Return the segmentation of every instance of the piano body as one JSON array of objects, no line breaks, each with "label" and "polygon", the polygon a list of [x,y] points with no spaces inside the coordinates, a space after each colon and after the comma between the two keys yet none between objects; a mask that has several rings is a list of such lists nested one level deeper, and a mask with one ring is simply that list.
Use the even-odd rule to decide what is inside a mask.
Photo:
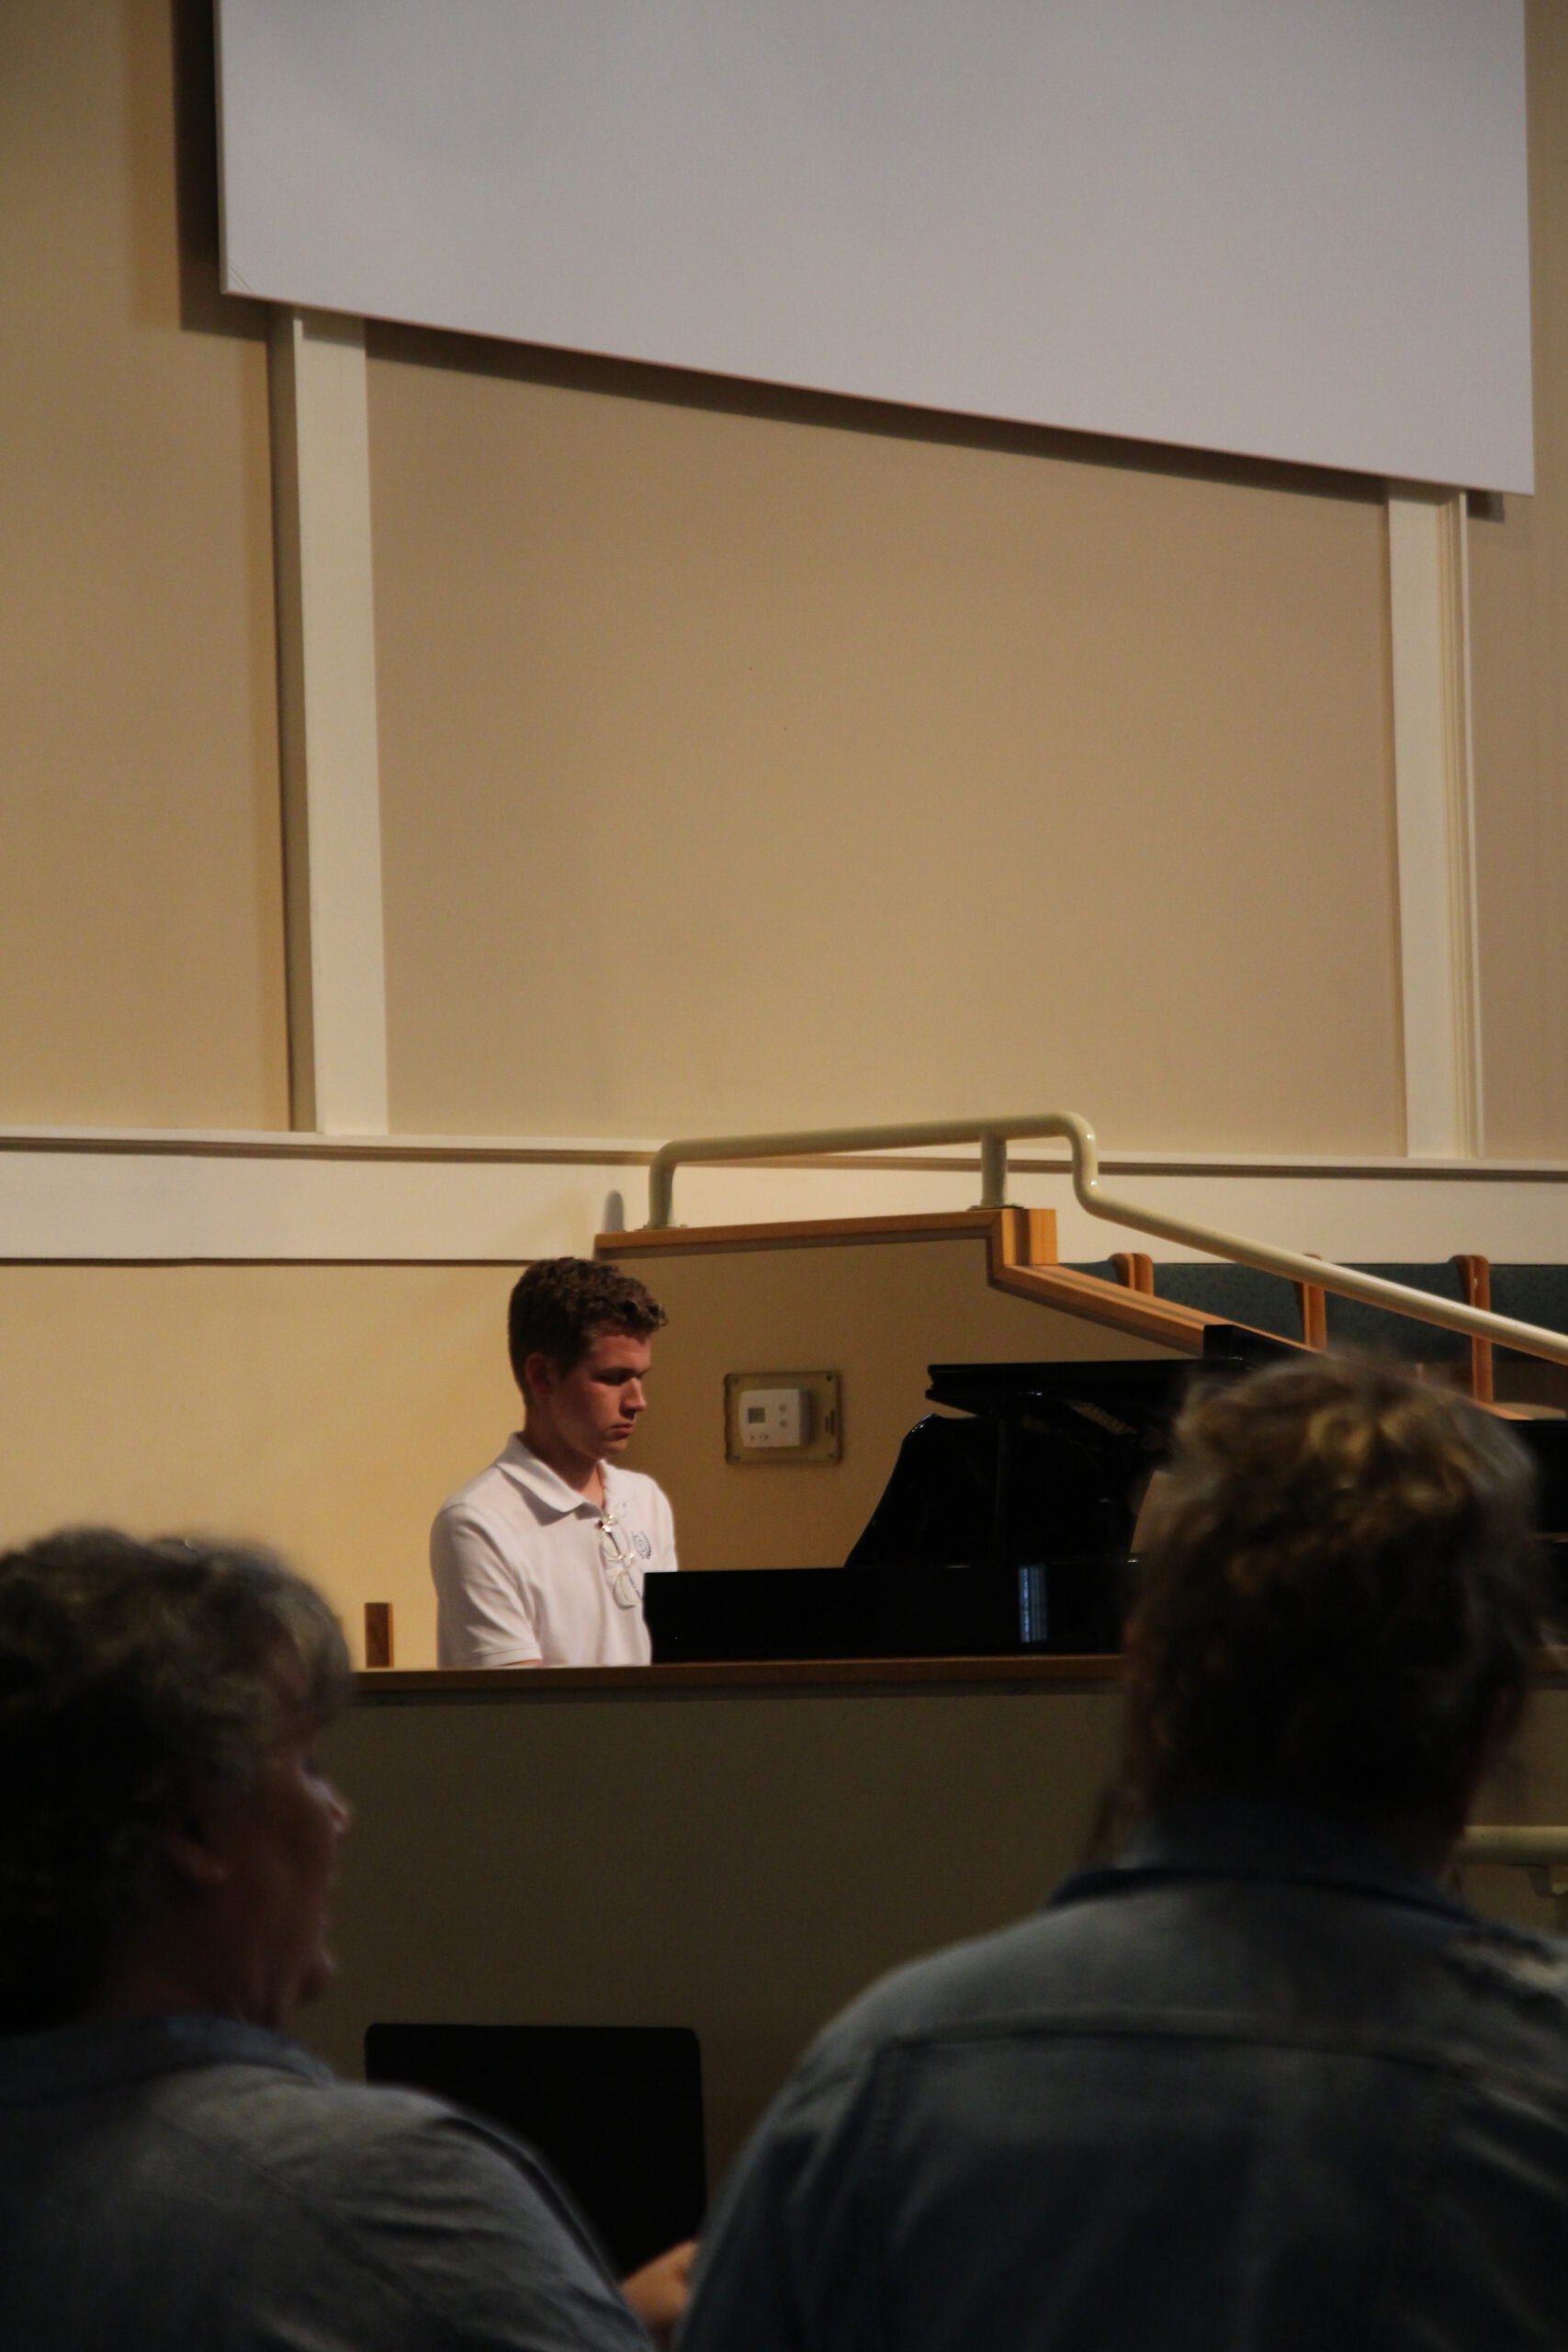
[{"label": "piano body", "polygon": [[[922,1418],[907,1435],[884,1494],[844,1566],[723,1570],[649,1578],[644,1601],[656,1662],[1102,1654],[1120,1648],[1138,1510],[1190,1382],[1235,1379],[1261,1362],[1299,1351],[1246,1326],[1214,1325],[1206,1333],[1202,1359],[932,1364],[927,1397],[949,1411]],[[1556,1623],[1568,1623],[1568,1420],[1553,1417],[1510,1423],[1536,1462]]]},{"label": "piano body", "polygon": [[1235,1378],[1261,1360],[1295,1351],[1242,1326],[1212,1326],[1201,1359],[931,1365],[928,1398],[949,1411],[922,1418],[906,1437],[884,1495],[843,1566],[711,1571],[649,1580],[644,1600],[656,1661],[1103,1653],[1118,1649],[1137,1510],[1190,1378]]}]

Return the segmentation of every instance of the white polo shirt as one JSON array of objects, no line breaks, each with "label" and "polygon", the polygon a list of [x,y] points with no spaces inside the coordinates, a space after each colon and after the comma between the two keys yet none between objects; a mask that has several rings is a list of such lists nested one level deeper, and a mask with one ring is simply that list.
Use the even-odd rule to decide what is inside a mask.
[{"label": "white polo shirt", "polygon": [[[653,1478],[604,1463],[604,1511],[575,1491],[514,1434],[498,1459],[444,1502],[432,1528],[429,1556],[438,1600],[438,1664],[445,1668],[495,1668],[534,1663],[560,1666],[646,1665],[652,1651],[639,1600],[644,1576],[677,1568],[671,1510]],[[601,1518],[614,1521],[607,1533],[601,1533]]]}]

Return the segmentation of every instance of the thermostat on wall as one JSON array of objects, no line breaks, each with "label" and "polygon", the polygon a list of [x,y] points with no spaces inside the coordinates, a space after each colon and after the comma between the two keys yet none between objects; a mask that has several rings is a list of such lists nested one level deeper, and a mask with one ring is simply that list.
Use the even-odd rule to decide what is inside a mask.
[{"label": "thermostat on wall", "polygon": [[739,1464],[791,1462],[834,1462],[841,1457],[838,1375],[834,1372],[730,1374],[726,1376],[726,1459]]},{"label": "thermostat on wall", "polygon": [[744,1389],[739,1397],[740,1442],[743,1449],[797,1449],[810,1439],[812,1392],[799,1386]]}]

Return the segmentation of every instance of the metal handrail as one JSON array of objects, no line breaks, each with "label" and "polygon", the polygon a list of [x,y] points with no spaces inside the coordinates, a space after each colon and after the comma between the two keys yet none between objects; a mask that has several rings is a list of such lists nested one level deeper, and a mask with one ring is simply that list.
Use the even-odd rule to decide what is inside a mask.
[{"label": "metal handrail", "polygon": [[1456,1865],[1488,1864],[1523,1868],[1535,1894],[1553,1902],[1559,1926],[1568,1925],[1568,1826],[1472,1826],[1466,1830],[1453,1855]]},{"label": "metal handrail", "polygon": [[671,1141],[656,1151],[649,1170],[649,1228],[667,1228],[671,1223],[674,1170],[678,1165],[977,1142],[980,1148],[983,1208],[1006,1204],[1008,1140],[1058,1136],[1069,1143],[1074,1196],[1088,1214],[1130,1228],[1470,1336],[1485,1339],[1551,1362],[1568,1364],[1568,1335],[1441,1298],[1397,1283],[1159,1212],[1104,1193],[1100,1186],[1098,1143],[1089,1120],[1074,1113],[1052,1112],[1013,1118],[987,1118]]},{"label": "metal handrail", "polygon": [[1472,1826],[1465,1830],[1456,1853],[1459,1862],[1485,1862],[1535,1869],[1555,1864],[1568,1866],[1568,1826]]}]

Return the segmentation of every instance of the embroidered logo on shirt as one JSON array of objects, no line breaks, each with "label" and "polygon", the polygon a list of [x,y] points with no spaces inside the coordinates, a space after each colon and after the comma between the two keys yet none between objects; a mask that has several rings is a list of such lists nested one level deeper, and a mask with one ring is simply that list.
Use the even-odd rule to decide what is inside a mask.
[{"label": "embroidered logo on shirt", "polygon": [[651,1544],[646,1534],[640,1531],[633,1531],[633,1542],[637,1551],[644,1561],[651,1558]]}]

